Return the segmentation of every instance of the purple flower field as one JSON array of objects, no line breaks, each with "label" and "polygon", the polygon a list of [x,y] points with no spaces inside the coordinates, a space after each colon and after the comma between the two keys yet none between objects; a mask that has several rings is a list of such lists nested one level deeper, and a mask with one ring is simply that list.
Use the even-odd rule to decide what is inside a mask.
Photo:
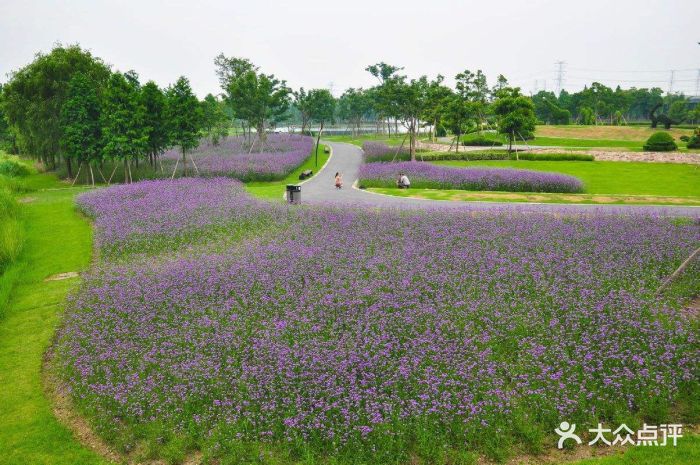
[{"label": "purple flower field", "polygon": [[416,188],[480,190],[497,191],[571,193],[583,192],[584,188],[583,183],[576,177],[557,173],[505,168],[453,168],[440,166],[422,162],[402,162],[398,163],[372,163],[362,165],[359,172],[359,187],[395,187],[396,180],[400,172],[405,173],[411,181],[411,186]]},{"label": "purple flower field", "polygon": [[[209,455],[249,460],[241,443],[288,447],[300,453],[337,456],[341,462],[383,463],[405,461],[428,444],[441,450],[478,449],[488,436],[515,437],[524,422],[548,432],[563,419],[592,425],[599,419],[664,411],[690,387],[697,392],[698,339],[688,320],[677,310],[678,297],[653,297],[659,284],[700,242],[697,224],[651,217],[581,216],[424,211],[400,212],[300,208],[276,210],[274,220],[286,226],[280,234],[248,237],[241,246],[199,257],[125,265],[103,260],[85,278],[81,289],[72,295],[57,346],[58,361],[76,403],[110,435],[123,436],[151,424],[187,437]],[[177,217],[178,229],[202,229],[205,214],[236,217],[253,203],[233,181],[211,180],[212,185],[196,184],[199,195],[182,196],[178,185],[137,184],[84,195],[80,204],[96,216],[101,246],[137,235],[157,241],[173,218],[161,210],[178,212],[184,204],[214,202],[208,211],[192,207]],[[164,199],[157,202],[142,193],[152,188]],[[126,211],[139,211],[133,226]]]},{"label": "purple flower field", "polygon": [[[309,156],[314,145],[314,139],[308,136],[289,134],[269,134],[262,154],[257,144],[250,153],[250,148],[243,136],[227,137],[222,140],[219,145],[214,145],[208,140],[203,140],[198,148],[194,150],[191,154],[201,174],[211,176],[225,176],[234,178],[244,181],[269,181],[282,179],[304,162]],[[174,162],[182,156],[181,152],[177,149],[172,149],[163,155],[164,159]]]},{"label": "purple flower field", "polygon": [[202,179],[198,178],[181,178],[173,180],[145,181],[102,189],[81,194],[77,200],[78,207],[95,221],[97,245],[103,255],[114,257],[131,252],[146,252],[163,248],[166,243],[174,246],[208,230],[224,228],[228,231],[238,230],[264,220],[276,207],[248,196],[240,182],[227,178]]}]

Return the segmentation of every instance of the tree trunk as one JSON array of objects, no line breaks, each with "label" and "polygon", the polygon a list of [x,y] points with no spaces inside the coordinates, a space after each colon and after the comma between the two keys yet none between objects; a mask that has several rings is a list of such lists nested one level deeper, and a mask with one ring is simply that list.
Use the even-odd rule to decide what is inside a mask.
[{"label": "tree trunk", "polygon": [[322,121],[321,120],[319,131],[317,135],[317,138],[315,152],[315,165],[317,169],[318,167],[318,154],[320,139],[324,126],[324,122]]},{"label": "tree trunk", "polygon": [[71,159],[68,157],[66,157],[66,162],[68,174],[68,178],[72,178],[72,168]]},{"label": "tree trunk", "polygon": [[183,170],[183,176],[186,177],[187,175],[187,166],[186,151],[183,146],[182,151]]}]

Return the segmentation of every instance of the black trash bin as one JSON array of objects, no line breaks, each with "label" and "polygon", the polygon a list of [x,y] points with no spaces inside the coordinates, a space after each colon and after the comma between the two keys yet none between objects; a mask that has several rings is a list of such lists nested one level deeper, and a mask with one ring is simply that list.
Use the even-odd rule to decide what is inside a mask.
[{"label": "black trash bin", "polygon": [[287,202],[291,204],[301,204],[301,186],[297,185],[290,184],[286,186],[287,198]]}]

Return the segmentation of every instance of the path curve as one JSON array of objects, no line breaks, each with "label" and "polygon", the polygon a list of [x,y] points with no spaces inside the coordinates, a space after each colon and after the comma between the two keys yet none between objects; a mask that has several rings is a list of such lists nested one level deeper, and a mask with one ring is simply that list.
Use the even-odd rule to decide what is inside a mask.
[{"label": "path curve", "polygon": [[[525,212],[550,212],[558,213],[590,211],[617,214],[647,214],[667,216],[700,218],[700,207],[676,206],[565,204],[538,203],[473,202],[467,201],[447,201],[399,197],[369,192],[353,187],[357,179],[363,153],[359,147],[348,143],[324,142],[332,148],[332,155],[327,163],[318,174],[302,185],[302,204],[316,204],[390,208],[446,209],[453,210],[509,210]],[[345,186],[341,190],[334,188],[334,177],[336,172],[342,172]]]}]

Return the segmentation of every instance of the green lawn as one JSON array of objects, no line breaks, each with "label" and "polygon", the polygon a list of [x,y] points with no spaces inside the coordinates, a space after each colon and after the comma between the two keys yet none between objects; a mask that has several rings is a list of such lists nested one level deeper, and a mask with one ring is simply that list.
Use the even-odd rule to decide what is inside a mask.
[{"label": "green lawn", "polygon": [[320,144],[318,154],[318,163],[317,165],[314,153],[299,167],[284,179],[279,181],[267,182],[251,182],[246,184],[246,190],[252,194],[258,197],[274,200],[281,200],[287,184],[296,184],[300,182],[299,175],[302,171],[309,169],[313,171],[315,176],[324,165],[329,158],[329,154],[325,152],[325,145]]},{"label": "green lawn", "polygon": [[[0,464],[34,464],[71,465],[108,463],[75,441],[71,432],[56,420],[49,402],[44,394],[41,373],[43,357],[58,324],[67,292],[78,283],[76,278],[45,283],[44,278],[58,273],[83,270],[89,264],[92,248],[90,223],[75,213],[73,199],[82,189],[62,189],[34,192],[27,195],[32,201],[24,204],[26,239],[24,252],[8,272],[19,270],[18,279],[11,293],[8,305],[0,323],[0,385],[3,393],[0,397]],[[32,175],[28,180],[32,185],[53,188],[65,187],[51,175]]]},{"label": "green lawn", "polygon": [[652,195],[658,196],[689,197],[700,198],[700,166],[683,164],[659,163],[594,161],[592,162],[564,161],[440,161],[435,163],[440,165],[460,167],[489,166],[493,167],[516,168],[564,173],[579,177],[584,183],[587,194]]},{"label": "green lawn", "polygon": [[383,142],[389,145],[400,145],[406,135],[402,134],[396,136],[392,135],[391,137],[383,134],[370,134],[368,135],[362,135],[358,136],[346,135],[324,136],[324,140],[335,142],[341,142],[350,143],[361,147],[363,143],[367,141]]},{"label": "green lawn", "polygon": [[[636,149],[641,150],[644,143],[643,141],[617,140],[595,139],[562,138],[556,137],[540,137],[538,136],[533,139],[527,141],[527,145],[540,146],[557,146],[566,147],[589,148],[613,148]],[[518,143],[523,144],[523,142]]]}]

